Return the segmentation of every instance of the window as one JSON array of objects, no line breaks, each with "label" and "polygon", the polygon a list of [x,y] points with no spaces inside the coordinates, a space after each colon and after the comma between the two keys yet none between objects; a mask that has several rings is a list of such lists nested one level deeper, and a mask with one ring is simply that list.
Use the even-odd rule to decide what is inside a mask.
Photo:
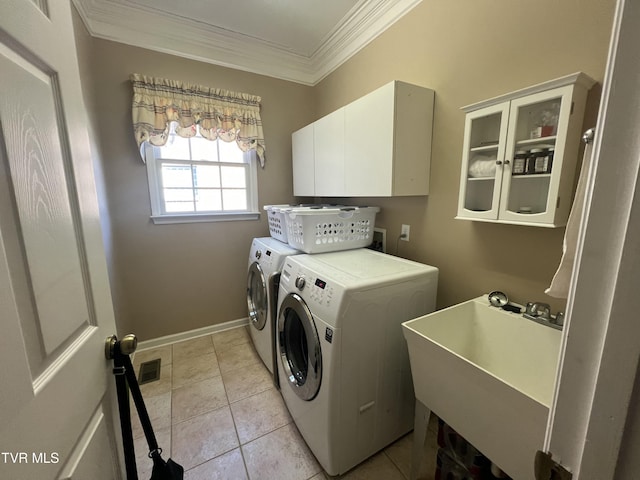
[{"label": "window", "polygon": [[162,146],[145,145],[145,152],[152,212],[153,223],[187,223],[191,222],[254,219],[259,218],[257,199],[257,169],[255,157],[255,151],[243,152],[235,141],[227,142],[220,139],[213,141],[204,138],[198,134],[192,137],[181,137],[175,133],[175,123],[172,123],[166,144]]}]

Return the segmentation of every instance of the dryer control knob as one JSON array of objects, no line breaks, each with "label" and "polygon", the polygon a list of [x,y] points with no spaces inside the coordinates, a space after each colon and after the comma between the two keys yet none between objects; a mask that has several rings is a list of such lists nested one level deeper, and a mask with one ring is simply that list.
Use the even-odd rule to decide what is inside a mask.
[{"label": "dryer control knob", "polygon": [[306,281],[304,277],[300,276],[296,278],[295,282],[295,286],[300,290],[301,290],[304,288]]},{"label": "dryer control knob", "polygon": [[256,259],[260,259],[262,255],[262,252],[259,250],[258,249],[255,253],[255,255]]}]

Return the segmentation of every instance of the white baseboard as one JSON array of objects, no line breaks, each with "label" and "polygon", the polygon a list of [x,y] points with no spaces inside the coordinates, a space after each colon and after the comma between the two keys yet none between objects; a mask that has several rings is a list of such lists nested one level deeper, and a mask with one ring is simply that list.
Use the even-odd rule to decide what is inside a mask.
[{"label": "white baseboard", "polygon": [[139,342],[137,349],[139,351],[159,347],[178,342],[192,339],[247,325],[249,324],[249,317],[243,318],[188,331]]}]

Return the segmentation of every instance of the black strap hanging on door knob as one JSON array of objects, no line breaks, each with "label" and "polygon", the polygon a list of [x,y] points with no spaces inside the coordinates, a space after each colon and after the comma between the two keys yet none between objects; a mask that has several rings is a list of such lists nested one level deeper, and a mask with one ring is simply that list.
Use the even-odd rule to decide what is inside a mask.
[{"label": "black strap hanging on door knob", "polygon": [[108,359],[113,359],[114,363],[113,372],[116,378],[116,383],[124,452],[127,480],[138,480],[131,423],[129,397],[127,390],[128,384],[149,448],[149,456],[153,462],[151,480],[183,480],[184,468],[170,458],[165,462],[161,456],[162,450],[158,445],[151,423],[129,355],[134,352],[137,345],[137,340],[134,335],[126,335],[121,342],[114,336],[107,338],[105,353]]}]

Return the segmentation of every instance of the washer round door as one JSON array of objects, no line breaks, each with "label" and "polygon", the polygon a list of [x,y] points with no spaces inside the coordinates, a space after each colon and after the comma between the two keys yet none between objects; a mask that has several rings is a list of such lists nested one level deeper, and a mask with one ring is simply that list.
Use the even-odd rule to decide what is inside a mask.
[{"label": "washer round door", "polygon": [[291,388],[302,399],[308,401],[314,399],[320,388],[322,373],[322,360],[320,343],[316,327],[310,311],[303,299],[297,293],[290,293],[284,299],[281,305],[278,320],[278,329],[279,353],[284,372]]},{"label": "washer round door", "polygon": [[258,330],[262,330],[266,324],[268,313],[268,300],[267,285],[263,270],[256,261],[250,267],[248,272],[247,295],[247,300],[249,316],[252,325]]}]

